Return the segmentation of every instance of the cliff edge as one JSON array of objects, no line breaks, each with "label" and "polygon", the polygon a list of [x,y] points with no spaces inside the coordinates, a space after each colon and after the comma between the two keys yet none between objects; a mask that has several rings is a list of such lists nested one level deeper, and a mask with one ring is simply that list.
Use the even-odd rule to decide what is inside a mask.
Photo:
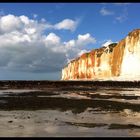
[{"label": "cliff edge", "polygon": [[62,69],[62,80],[140,80],[140,29],[135,29],[126,36],[126,38],[117,43],[113,43],[105,47],[102,47],[98,49],[95,49],[89,52],[84,54],[70,62],[67,66]]}]

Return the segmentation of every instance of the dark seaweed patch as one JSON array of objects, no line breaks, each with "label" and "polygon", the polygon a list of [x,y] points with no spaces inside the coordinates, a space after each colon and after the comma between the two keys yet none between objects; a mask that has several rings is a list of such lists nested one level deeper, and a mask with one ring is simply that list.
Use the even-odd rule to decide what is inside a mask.
[{"label": "dark seaweed patch", "polygon": [[48,97],[50,96],[44,97],[26,96],[16,96],[12,97],[0,97],[0,100],[4,100],[7,102],[5,103],[1,103],[0,101],[0,110],[35,110],[50,109],[55,110],[57,109],[61,111],[65,111],[70,110],[74,113],[80,113],[85,111],[88,107],[95,108],[99,108],[103,111],[122,111],[125,109],[132,109],[130,110],[139,112],[140,110],[140,104],[134,104],[121,102],[105,100],[98,100],[80,99],[71,99],[60,97]]},{"label": "dark seaweed patch", "polygon": [[102,127],[107,125],[108,124],[100,123],[83,123],[69,122],[65,122],[66,124],[71,125],[78,126],[91,128],[98,127]]},{"label": "dark seaweed patch", "polygon": [[140,129],[140,126],[132,124],[110,124],[108,129]]}]

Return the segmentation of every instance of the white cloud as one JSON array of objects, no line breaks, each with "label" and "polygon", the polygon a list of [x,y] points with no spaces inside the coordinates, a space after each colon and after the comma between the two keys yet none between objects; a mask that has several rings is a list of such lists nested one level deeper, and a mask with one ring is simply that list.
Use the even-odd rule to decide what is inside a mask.
[{"label": "white cloud", "polygon": [[96,43],[96,39],[93,37],[88,33],[87,33],[83,35],[79,34],[77,38],[77,40],[71,40],[66,43],[66,44],[68,47],[69,48],[74,47],[81,48],[85,46],[90,43]]},{"label": "white cloud", "polygon": [[120,13],[122,14],[118,16],[114,19],[117,21],[121,23],[127,20],[128,18],[128,13],[126,8],[124,8],[122,13]]},{"label": "white cloud", "polygon": [[76,28],[78,24],[78,20],[76,21],[69,19],[64,19],[64,20],[54,25],[54,28],[60,30],[62,29],[74,31]]},{"label": "white cloud", "polygon": [[76,40],[71,40],[67,42],[64,42],[64,45],[63,50],[65,50],[66,54],[66,55],[68,62],[74,58],[77,57],[85,52],[87,52],[86,46],[89,44],[94,44],[96,43],[96,39],[93,37],[88,33],[82,35],[80,34],[79,34]]},{"label": "white cloud", "polygon": [[115,18],[115,19],[121,23],[125,21],[126,19],[127,21],[127,16],[124,14],[123,14],[119,16]]},{"label": "white cloud", "polygon": [[46,23],[46,28],[49,29],[62,30],[66,30],[75,31],[75,29],[76,29],[78,25],[80,20],[78,18],[77,20],[67,19],[62,20],[62,21],[55,24],[48,23],[47,21],[47,24],[45,19],[41,19],[42,22]]},{"label": "white cloud", "polygon": [[15,17],[14,15],[10,15],[10,14],[6,16],[2,16],[0,22],[0,31],[3,32],[11,32],[11,31],[20,29],[22,27],[22,23],[20,19],[18,18],[20,17]]},{"label": "white cloud", "polygon": [[[16,30],[22,29],[24,27],[22,27],[23,25],[26,29],[24,30],[31,32],[34,30],[33,27],[37,28],[38,24],[39,24],[39,28],[38,28],[40,31],[45,29],[47,28],[48,29],[63,30],[61,29],[66,30],[74,31],[77,28],[79,21],[78,19],[74,21],[75,20],[69,19],[65,19],[58,23],[54,24],[54,25],[47,22],[46,21],[44,18],[42,18],[40,23],[36,20],[30,19],[26,16],[23,15],[18,17],[18,16],[13,15],[9,14],[10,15],[2,16],[1,15],[0,24],[0,32],[4,33],[6,32],[10,32]],[[32,25],[32,29],[30,28]]]},{"label": "white cloud", "polygon": [[107,9],[103,7],[100,11],[100,14],[104,16],[113,15],[114,13],[114,12]]},{"label": "white cloud", "polygon": [[92,37],[89,33],[82,35],[78,35],[78,38],[76,42],[77,46],[82,47],[90,43],[96,43],[96,39]]},{"label": "white cloud", "polygon": [[57,36],[57,35],[53,33],[49,33],[48,37],[47,35],[46,38],[46,42],[49,42],[53,44],[59,44],[60,42],[60,37]]},{"label": "white cloud", "polygon": [[[31,19],[24,15],[20,16],[10,15],[7,15],[0,17],[0,69],[3,70],[12,70],[16,71],[33,72],[53,72],[60,71],[66,62],[71,59],[76,57],[81,52],[86,50],[84,47],[91,43],[95,43],[96,41],[89,33],[82,35],[78,35],[77,39],[74,39],[66,42],[62,42],[61,38],[59,36],[52,32],[45,34],[45,30],[47,29],[47,23],[45,22],[35,20]],[[73,30],[74,25],[68,26],[67,24],[65,25],[69,27],[67,29]],[[66,29],[64,25],[60,27]],[[66,22],[61,22],[64,23]]]},{"label": "white cloud", "polygon": [[28,25],[30,22],[29,18],[27,16],[21,15],[23,16],[20,16],[21,21],[26,25]]}]

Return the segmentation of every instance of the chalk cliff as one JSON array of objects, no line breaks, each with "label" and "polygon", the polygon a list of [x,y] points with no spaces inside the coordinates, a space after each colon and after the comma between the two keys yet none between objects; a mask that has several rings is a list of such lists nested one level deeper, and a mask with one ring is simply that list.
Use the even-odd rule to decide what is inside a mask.
[{"label": "chalk cliff", "polygon": [[89,52],[84,54],[77,58],[73,60],[62,69],[62,80],[140,80],[140,29],[136,29],[129,33],[126,38],[117,43],[113,43],[105,47],[102,47],[98,49],[95,49]]}]

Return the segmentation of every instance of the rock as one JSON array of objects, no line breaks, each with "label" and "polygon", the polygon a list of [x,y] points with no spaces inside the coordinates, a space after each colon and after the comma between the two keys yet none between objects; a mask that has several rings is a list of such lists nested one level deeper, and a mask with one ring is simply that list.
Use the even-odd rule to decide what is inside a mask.
[{"label": "rock", "polygon": [[125,109],[123,110],[126,115],[129,115],[133,114],[132,110],[128,109]]},{"label": "rock", "polygon": [[122,39],[120,42],[116,43],[109,44],[108,46],[104,46],[98,49],[95,49],[89,52],[84,54],[77,58],[76,58],[70,62],[67,66],[62,69],[62,80],[113,80],[140,80],[140,29],[136,29],[129,33],[126,38]]},{"label": "rock", "polygon": [[65,113],[65,115],[68,115],[68,113]]},{"label": "rock", "polygon": [[8,122],[8,123],[12,123],[14,121],[11,120],[9,121]]},{"label": "rock", "polygon": [[24,126],[23,125],[19,125],[20,128],[24,128]]}]

